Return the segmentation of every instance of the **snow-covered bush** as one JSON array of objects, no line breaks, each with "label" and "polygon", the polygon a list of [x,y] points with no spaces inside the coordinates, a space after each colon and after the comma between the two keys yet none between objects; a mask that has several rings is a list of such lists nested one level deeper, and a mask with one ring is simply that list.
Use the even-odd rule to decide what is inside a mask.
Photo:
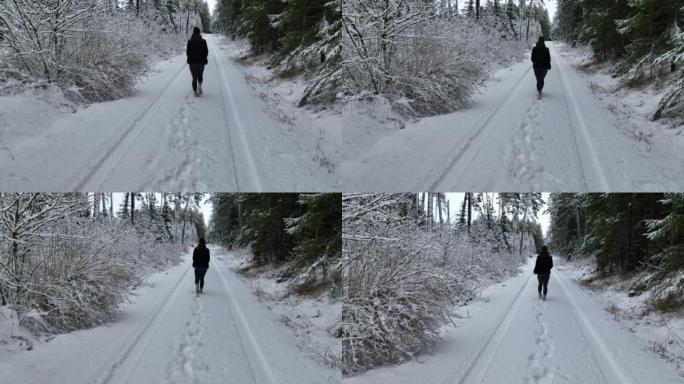
[{"label": "snow-covered bush", "polygon": [[343,36],[345,91],[353,96],[370,92],[376,95],[382,95],[401,106],[402,114],[423,116],[450,112],[464,107],[469,103],[478,83],[493,63],[505,62],[520,54],[524,44],[513,39],[502,38],[502,25],[494,18],[483,18],[479,20],[470,17],[435,14],[433,2],[402,0],[383,1],[351,0],[345,3],[344,22],[345,32]]},{"label": "snow-covered bush", "polygon": [[447,224],[431,226],[416,203],[414,194],[345,194],[343,198],[343,246],[345,302],[343,308],[343,351],[342,368],[345,375],[358,373],[377,366],[402,362],[428,350],[439,338],[441,328],[451,320],[456,303],[469,301],[483,284],[515,273],[522,260],[520,255],[493,249],[495,230],[480,222],[475,222],[470,231]]},{"label": "snow-covered bush", "polygon": [[180,250],[176,245],[159,242],[156,234],[131,225],[126,221],[110,217],[91,217],[88,195],[78,194],[0,194],[0,247],[4,250],[0,255],[0,305],[9,304],[20,316],[20,324],[36,332],[61,332],[93,326],[108,320],[124,300],[130,290],[146,272],[178,261]]},{"label": "snow-covered bush", "polygon": [[15,92],[25,88],[44,87],[54,85],[65,91],[66,96],[75,101],[101,101],[114,99],[130,94],[139,78],[147,69],[149,58],[166,53],[171,46],[183,47],[179,35],[172,33],[162,33],[159,24],[144,22],[154,17],[143,18],[131,12],[113,12],[109,1],[75,0],[71,1],[33,0],[13,0],[4,2],[0,6],[0,41],[0,72],[6,85],[2,87],[4,92]]}]

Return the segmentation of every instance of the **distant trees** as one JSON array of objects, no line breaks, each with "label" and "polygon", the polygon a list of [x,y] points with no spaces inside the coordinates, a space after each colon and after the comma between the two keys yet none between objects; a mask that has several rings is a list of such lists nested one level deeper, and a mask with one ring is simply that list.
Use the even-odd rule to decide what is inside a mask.
[{"label": "distant trees", "polygon": [[220,242],[230,247],[237,246],[249,247],[252,252],[254,265],[287,265],[282,274],[295,289],[310,289],[320,286],[327,286],[339,295],[341,291],[341,223],[340,219],[341,195],[334,193],[308,194],[284,193],[271,193],[251,194],[217,194],[212,197],[213,213],[210,234],[212,240]]},{"label": "distant trees", "polygon": [[273,54],[272,64],[278,66],[282,65],[285,71],[306,71],[312,75],[299,106],[310,103],[329,102],[334,100],[341,84],[341,72],[339,67],[341,59],[342,4],[340,0],[218,0],[216,16],[216,28],[235,36],[244,36],[249,40],[252,48],[257,53],[267,52]]}]

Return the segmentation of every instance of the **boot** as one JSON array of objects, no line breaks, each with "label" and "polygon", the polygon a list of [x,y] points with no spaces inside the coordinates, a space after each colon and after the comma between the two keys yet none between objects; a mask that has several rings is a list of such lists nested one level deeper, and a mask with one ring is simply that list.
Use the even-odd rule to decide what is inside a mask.
[{"label": "boot", "polygon": [[196,284],[196,293],[199,294],[201,292],[200,287],[200,285],[198,284]]},{"label": "boot", "polygon": [[203,95],[202,84],[203,83],[199,83],[198,86],[198,95],[201,96]]}]

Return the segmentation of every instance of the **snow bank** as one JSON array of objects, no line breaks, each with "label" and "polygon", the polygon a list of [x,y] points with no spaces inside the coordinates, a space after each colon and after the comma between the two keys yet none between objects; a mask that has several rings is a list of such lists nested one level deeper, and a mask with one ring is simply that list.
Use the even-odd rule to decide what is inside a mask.
[{"label": "snow bank", "polygon": [[682,145],[684,141],[682,135],[684,128],[678,118],[671,116],[665,117],[657,121],[653,121],[654,114],[658,111],[661,99],[672,92],[679,86],[672,79],[664,78],[653,81],[643,81],[635,82],[615,75],[615,62],[596,62],[593,53],[589,47],[580,46],[573,48],[566,44],[557,44],[557,48],[565,60],[582,70],[594,94],[601,100],[604,105],[618,120],[625,133],[640,141],[653,145],[664,145],[671,141]]},{"label": "snow bank", "polygon": [[[684,377],[684,312],[680,311],[668,312],[660,312],[654,309],[653,302],[654,295],[658,295],[659,288],[635,291],[635,286],[641,285],[648,278],[647,274],[634,275],[629,277],[615,276],[604,278],[597,277],[595,263],[585,259],[580,259],[572,262],[562,262],[558,263],[566,274],[571,276],[587,289],[591,291],[591,296],[596,299],[619,325],[647,343],[649,351],[653,353],[676,369],[680,376]],[[671,290],[675,290],[676,282],[684,279],[684,272],[668,281]]]}]

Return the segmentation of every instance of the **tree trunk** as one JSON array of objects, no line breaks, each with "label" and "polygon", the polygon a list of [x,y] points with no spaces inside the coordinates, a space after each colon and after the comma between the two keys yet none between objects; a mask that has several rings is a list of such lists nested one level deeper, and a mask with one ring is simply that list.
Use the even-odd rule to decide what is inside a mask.
[{"label": "tree trunk", "polygon": [[472,221],[472,194],[474,194],[470,192],[466,194],[468,202],[467,205],[467,223],[468,233],[470,234],[471,227]]},{"label": "tree trunk", "polygon": [[186,202],[185,211],[183,215],[183,223],[181,237],[181,245],[184,245],[185,236],[186,228],[187,217],[188,207],[190,199],[189,195],[186,199]]},{"label": "tree trunk", "polygon": [[131,224],[134,225],[135,223],[135,205],[136,193],[131,193],[131,210],[130,214],[131,218]]}]

